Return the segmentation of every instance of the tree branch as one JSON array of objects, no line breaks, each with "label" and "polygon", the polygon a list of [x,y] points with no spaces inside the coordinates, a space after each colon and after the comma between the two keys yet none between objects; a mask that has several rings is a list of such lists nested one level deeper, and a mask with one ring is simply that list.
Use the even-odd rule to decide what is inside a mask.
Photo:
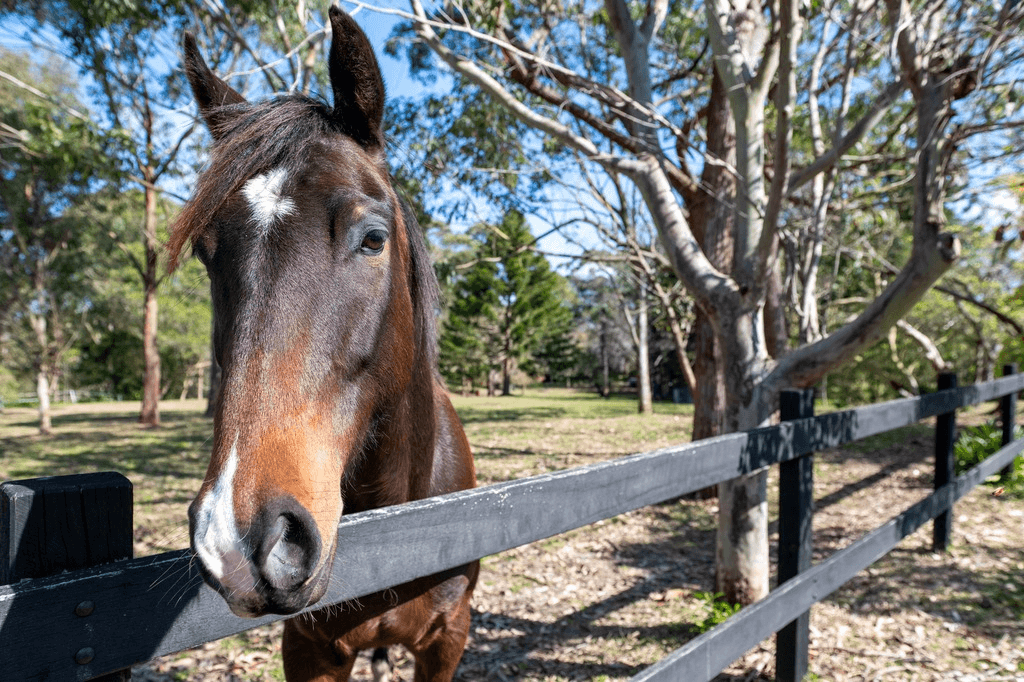
[{"label": "tree branch", "polygon": [[90,121],[89,117],[73,108],[65,105],[55,98],[24,82],[12,75],[4,71],[0,70],[0,77],[10,82],[16,86],[58,107],[70,115],[81,120]]},{"label": "tree branch", "polygon": [[755,275],[753,280],[756,286],[767,288],[767,270],[777,250],[778,221],[790,174],[790,146],[792,138],[792,117],[794,112],[796,91],[795,62],[804,23],[800,20],[797,0],[781,0],[781,36],[779,73],[775,100],[777,116],[774,157],[774,174],[770,186],[763,225],[756,253]]},{"label": "tree branch", "polygon": [[936,290],[951,296],[955,299],[972,305],[991,314],[1004,324],[1011,328],[1018,335],[1024,336],[1024,326],[1020,323],[992,306],[984,302],[945,286],[934,286]]},{"label": "tree branch", "polygon": [[[801,347],[782,357],[763,382],[764,391],[761,398],[773,397],[778,390],[787,386],[809,388],[830,371],[840,366],[849,358],[876,343],[913,307],[941,275],[949,269],[959,256],[959,242],[953,235],[942,235],[929,249],[923,248],[915,249],[908,263],[879,296],[872,301],[859,316],[833,333],[816,342]],[[762,407],[770,413],[772,406],[767,404]]]},{"label": "tree branch", "polygon": [[816,175],[834,166],[846,152],[856,145],[860,140],[880,122],[888,110],[907,86],[905,81],[898,79],[890,84],[875,100],[862,118],[855,123],[838,144],[814,160],[810,164],[791,175],[787,191],[790,195]]},{"label": "tree branch", "polygon": [[944,360],[938,348],[932,340],[925,334],[908,323],[904,320],[897,321],[897,327],[903,331],[919,345],[925,353],[925,356],[932,365],[936,372],[941,372],[945,371],[949,368],[949,364]]},{"label": "tree branch", "polygon": [[117,246],[124,252],[128,258],[130,263],[136,270],[139,275],[145,280],[145,267],[138,259],[128,248],[125,244],[118,242]]}]

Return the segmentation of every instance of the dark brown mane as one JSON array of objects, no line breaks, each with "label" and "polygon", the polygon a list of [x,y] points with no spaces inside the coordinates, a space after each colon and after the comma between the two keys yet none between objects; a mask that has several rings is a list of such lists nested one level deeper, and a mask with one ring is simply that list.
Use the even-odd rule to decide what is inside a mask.
[{"label": "dark brown mane", "polygon": [[436,318],[440,292],[437,280],[426,245],[425,237],[412,209],[407,202],[400,200],[401,207],[410,249],[411,270],[410,281],[417,335],[417,346],[422,356],[419,360],[436,370],[438,347],[437,343]]}]

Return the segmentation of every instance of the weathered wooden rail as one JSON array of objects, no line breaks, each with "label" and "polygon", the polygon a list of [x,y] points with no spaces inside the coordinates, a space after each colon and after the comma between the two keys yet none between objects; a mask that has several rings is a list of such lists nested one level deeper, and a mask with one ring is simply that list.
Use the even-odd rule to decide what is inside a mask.
[{"label": "weathered wooden rail", "polygon": [[[924,523],[937,518],[936,546],[948,543],[952,504],[984,479],[1006,467],[1024,450],[1024,439],[1011,441],[1017,393],[1024,390],[1024,377],[1009,366],[1003,379],[814,417],[809,393],[789,392],[782,397],[783,424],[345,517],[339,527],[339,548],[329,592],[320,605],[350,600],[467,562],[691,492],[776,463],[780,464],[780,585],[768,597],[693,640],[632,679],[636,680],[708,680],[758,643],[778,631],[778,680],[800,680],[807,668],[807,610],[886,553]],[[111,673],[123,680],[128,666],[281,619],[273,616],[253,620],[234,617],[217,594],[202,584],[185,550],[139,559],[121,559],[126,536],[130,553],[131,527],[130,504],[123,505],[127,479],[110,473],[3,484],[0,499],[0,584],[0,615],[0,669],[4,680],[85,680]],[[812,453],[901,427],[938,415],[935,492],[821,563],[811,566]],[[956,409],[1000,398],[1005,448],[961,476],[952,477],[952,440]],[[394,558],[417,556],[417,565]]]}]

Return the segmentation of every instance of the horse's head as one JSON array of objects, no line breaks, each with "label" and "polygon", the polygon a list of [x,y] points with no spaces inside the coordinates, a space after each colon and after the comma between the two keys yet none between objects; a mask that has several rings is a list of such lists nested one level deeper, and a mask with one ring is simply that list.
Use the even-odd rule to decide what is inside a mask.
[{"label": "horse's head", "polygon": [[298,95],[252,105],[209,70],[190,35],[185,36],[185,68],[202,116],[214,139],[210,163],[173,230],[169,246],[173,262],[187,241],[209,272],[214,310],[214,349],[223,372],[214,425],[213,451],[206,478],[189,510],[191,542],[205,578],[239,615],[296,612],[320,598],[327,587],[342,507],[342,476],[379,436],[378,422],[387,418],[387,403],[409,383],[413,367],[428,362],[420,337],[428,333],[430,310],[417,309],[415,289],[423,284],[413,270],[424,267],[417,240],[407,238],[407,224],[385,167],[381,122],[385,92],[378,65],[367,38],[347,14],[331,6],[333,37],[329,59],[334,108]]}]

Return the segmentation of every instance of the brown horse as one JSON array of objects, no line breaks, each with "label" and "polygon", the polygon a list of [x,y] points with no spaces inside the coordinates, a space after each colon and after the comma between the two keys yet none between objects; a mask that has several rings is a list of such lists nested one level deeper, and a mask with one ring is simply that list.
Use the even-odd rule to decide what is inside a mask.
[{"label": "brown horse", "polygon": [[[473,487],[476,474],[466,436],[436,373],[435,311],[437,288],[421,231],[392,188],[385,161],[382,122],[384,87],[375,55],[365,35],[347,14],[331,6],[332,42],[328,59],[334,107],[303,96],[287,96],[263,103],[250,103],[209,70],[190,34],[184,37],[184,66],[197,103],[214,141],[211,157],[167,244],[173,265],[187,242],[209,272],[214,310],[214,347],[224,375],[215,415],[212,455],[206,477],[189,510],[191,544],[204,578],[239,616],[298,613],[322,598],[336,554],[346,549],[336,530],[342,515]],[[358,606],[346,605],[303,614],[286,622],[283,646],[285,672],[289,680],[346,680],[359,650],[375,648],[374,663],[382,662],[382,647],[403,643],[416,658],[416,681],[451,680],[463,652],[470,623],[469,601],[479,569],[477,563],[360,599]],[[410,561],[396,552],[394,561]]]}]

